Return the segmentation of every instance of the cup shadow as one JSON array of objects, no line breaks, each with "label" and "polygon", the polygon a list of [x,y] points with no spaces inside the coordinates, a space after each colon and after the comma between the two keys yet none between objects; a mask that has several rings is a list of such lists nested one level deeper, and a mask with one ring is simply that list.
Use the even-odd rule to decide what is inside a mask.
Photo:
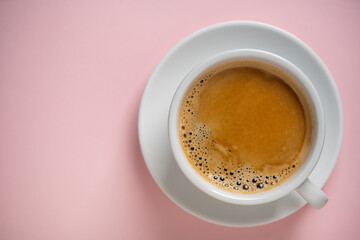
[{"label": "cup shadow", "polygon": [[[137,90],[130,100],[133,103],[127,110],[128,115],[126,138],[132,141],[128,145],[128,150],[131,154],[133,161],[130,161],[134,164],[134,168],[138,172],[137,177],[140,178],[140,182],[145,183],[139,186],[142,187],[141,191],[145,195],[150,198],[149,200],[157,194],[161,193],[161,191],[154,180],[149,171],[145,163],[142,153],[138,136],[138,120],[139,110],[143,89],[140,88],[140,90]],[[159,205],[160,208],[161,206],[154,197],[153,206]]]}]

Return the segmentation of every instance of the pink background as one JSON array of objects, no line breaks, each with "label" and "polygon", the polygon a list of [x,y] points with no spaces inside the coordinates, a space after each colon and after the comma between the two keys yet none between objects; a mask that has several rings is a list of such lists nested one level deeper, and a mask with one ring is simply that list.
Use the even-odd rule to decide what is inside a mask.
[{"label": "pink background", "polygon": [[[357,174],[360,169],[359,152],[360,95],[359,91],[360,45],[360,0],[333,1],[290,1],[286,0],[264,1],[252,0],[216,1],[212,0],[190,1],[52,1],[5,1],[0,1],[0,240],[110,239],[354,239],[360,239],[360,188]],[[322,210],[316,211],[308,205],[289,217],[265,226],[249,228],[233,228],[218,226],[193,217],[178,207],[163,194],[149,174],[140,151],[137,134],[137,119],[140,99],[148,77],[162,56],[181,39],[204,26],[230,20],[254,20],[276,25],[296,35],[315,50],[329,68],[337,84],[343,101],[345,125],[344,141],[339,161],[324,189],[330,200]]]}]

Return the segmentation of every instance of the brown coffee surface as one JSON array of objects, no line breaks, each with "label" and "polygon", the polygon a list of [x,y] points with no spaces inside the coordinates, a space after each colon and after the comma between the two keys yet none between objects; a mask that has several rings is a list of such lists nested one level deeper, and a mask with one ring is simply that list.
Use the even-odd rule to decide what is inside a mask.
[{"label": "brown coffee surface", "polygon": [[254,62],[234,62],[213,69],[202,76],[195,82],[188,92],[183,102],[179,118],[179,132],[183,149],[189,161],[197,172],[204,178],[217,186],[229,191],[244,193],[254,193],[268,190],[286,181],[301,165],[308,152],[311,140],[311,119],[308,106],[300,92],[296,95],[295,90],[285,82],[293,82],[288,76],[274,67]]}]

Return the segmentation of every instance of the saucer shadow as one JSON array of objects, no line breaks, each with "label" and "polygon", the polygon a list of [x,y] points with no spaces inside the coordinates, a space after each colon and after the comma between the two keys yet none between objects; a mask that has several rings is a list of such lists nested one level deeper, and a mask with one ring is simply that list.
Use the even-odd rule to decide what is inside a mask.
[{"label": "saucer shadow", "polygon": [[[126,138],[129,140],[128,145],[128,151],[131,153],[133,166],[137,173],[137,177],[141,179],[138,181],[146,184],[140,184],[141,190],[147,198],[156,195],[153,193],[161,193],[161,191],[154,180],[149,171],[145,163],[141,150],[138,134],[138,122],[139,110],[142,94],[145,87],[138,87],[136,91],[131,96],[130,102],[134,103],[125,111],[130,114],[128,114],[128,118],[126,124]],[[152,202],[152,207],[158,203],[155,198]],[[159,203],[159,209],[161,206]]]}]

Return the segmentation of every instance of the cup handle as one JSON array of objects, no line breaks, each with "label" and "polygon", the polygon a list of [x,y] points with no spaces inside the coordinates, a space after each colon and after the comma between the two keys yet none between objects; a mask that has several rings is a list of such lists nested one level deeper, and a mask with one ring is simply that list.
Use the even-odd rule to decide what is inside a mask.
[{"label": "cup handle", "polygon": [[327,203],[328,199],[324,192],[318,187],[313,184],[309,179],[306,179],[305,182],[296,189],[296,192],[303,198],[312,206],[317,209],[320,209]]}]

